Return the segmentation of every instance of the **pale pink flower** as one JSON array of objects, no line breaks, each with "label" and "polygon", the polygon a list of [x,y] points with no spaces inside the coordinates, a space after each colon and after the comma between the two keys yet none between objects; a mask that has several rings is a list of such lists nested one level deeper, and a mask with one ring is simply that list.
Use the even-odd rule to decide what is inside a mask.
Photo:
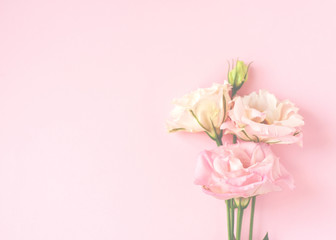
[{"label": "pale pink flower", "polygon": [[285,187],[294,188],[293,181],[291,176],[279,162],[279,159],[273,153],[268,145],[264,143],[244,142],[236,144],[226,144],[209,151],[203,151],[199,156],[195,173],[195,184],[202,186],[205,193],[209,194],[219,199],[228,199],[240,197],[246,198],[275,191],[280,191]]},{"label": "pale pink flower", "polygon": [[245,141],[251,141],[271,143],[288,144],[297,142],[301,145],[302,141],[302,137],[301,128],[304,124],[303,117],[298,114],[298,108],[294,106],[294,104],[287,100],[285,101],[278,101],[274,95],[264,90],[260,90],[259,93],[254,92],[244,97],[236,97],[234,100],[234,105],[229,114],[231,121],[226,121],[221,127],[221,129],[225,129],[225,133],[229,133],[237,135],[237,137]]}]

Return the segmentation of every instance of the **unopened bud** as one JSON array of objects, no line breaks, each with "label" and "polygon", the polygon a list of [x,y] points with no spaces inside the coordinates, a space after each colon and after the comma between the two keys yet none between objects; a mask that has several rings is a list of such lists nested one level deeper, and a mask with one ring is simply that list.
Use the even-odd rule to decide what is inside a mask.
[{"label": "unopened bud", "polygon": [[249,205],[250,199],[251,198],[244,198],[240,197],[238,198],[234,198],[234,203],[235,207],[239,208],[243,208],[244,209]]},{"label": "unopened bud", "polygon": [[228,74],[228,82],[232,85],[233,89],[235,92],[239,90],[247,79],[248,75],[248,70],[250,65],[251,64],[247,65],[242,61],[237,61],[236,64]]}]

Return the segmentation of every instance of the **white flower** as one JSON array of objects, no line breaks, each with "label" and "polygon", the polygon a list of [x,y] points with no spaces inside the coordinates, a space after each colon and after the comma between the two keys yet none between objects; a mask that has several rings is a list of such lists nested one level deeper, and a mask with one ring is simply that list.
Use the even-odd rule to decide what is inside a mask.
[{"label": "white flower", "polygon": [[178,131],[197,132],[206,131],[210,136],[215,137],[220,131],[220,126],[226,119],[230,101],[231,101],[229,94],[231,86],[227,83],[223,84],[214,84],[209,88],[201,88],[184,96],[181,98],[173,100],[174,108],[171,113],[170,119],[167,122],[167,127],[170,132]]}]

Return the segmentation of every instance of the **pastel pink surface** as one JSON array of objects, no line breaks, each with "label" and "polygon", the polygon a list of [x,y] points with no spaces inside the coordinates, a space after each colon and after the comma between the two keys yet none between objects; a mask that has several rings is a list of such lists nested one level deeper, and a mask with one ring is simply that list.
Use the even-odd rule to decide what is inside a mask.
[{"label": "pastel pink surface", "polygon": [[[172,107],[171,100],[199,87],[208,87],[214,82],[223,82],[227,73],[227,60],[238,57],[247,61],[253,61],[248,81],[239,94],[245,94],[260,89],[266,89],[281,99],[289,99],[297,105],[305,119],[303,146],[277,146],[273,149],[295,180],[296,190],[271,193],[258,198],[256,206],[255,239],[261,239],[268,230],[271,240],[330,239],[334,236],[333,224],[336,216],[335,167],[335,102],[336,22],[334,1],[210,1],[156,1],[152,0],[136,1],[69,0],[51,1],[34,0],[30,1],[2,0],[0,7],[0,240],[51,240],[132,239],[157,240],[186,239],[199,240],[204,239],[221,240],[226,238],[226,219],[224,202],[204,194],[199,187],[192,183],[197,154],[205,148],[210,149],[216,145],[203,134],[167,134],[163,125]],[[243,240],[247,235],[247,221],[244,222]]]}]

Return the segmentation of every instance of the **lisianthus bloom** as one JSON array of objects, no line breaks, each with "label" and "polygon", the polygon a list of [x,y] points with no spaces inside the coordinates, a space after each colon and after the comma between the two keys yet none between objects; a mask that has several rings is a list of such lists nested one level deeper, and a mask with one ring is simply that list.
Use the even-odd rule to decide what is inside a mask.
[{"label": "lisianthus bloom", "polygon": [[264,90],[260,90],[259,93],[254,92],[247,96],[241,97],[236,97],[234,100],[234,105],[229,114],[231,121],[224,123],[220,128],[225,129],[225,133],[231,133],[236,135],[241,139],[245,141],[250,141],[272,143],[288,144],[297,142],[301,144],[302,138],[301,128],[304,124],[303,117],[298,114],[298,108],[294,106],[294,104],[287,100],[285,101],[278,101],[274,95]]},{"label": "lisianthus bloom", "polygon": [[237,144],[226,144],[209,151],[204,151],[199,155],[195,173],[195,184],[202,186],[205,193],[209,194],[219,199],[227,200],[228,199],[241,197],[246,198],[274,191],[278,191],[287,185],[290,189],[294,187],[292,177],[279,162],[279,158],[275,156],[268,145],[264,143],[245,142],[241,142]]},{"label": "lisianthus bloom", "polygon": [[173,100],[174,108],[171,113],[171,116],[167,123],[168,130],[171,132],[177,131],[198,132],[207,132],[210,136],[215,137],[220,131],[220,127],[227,117],[227,113],[231,99],[230,100],[229,92],[231,88],[229,84],[225,83],[226,84],[214,84],[209,88],[201,88],[184,96],[181,98]]}]

